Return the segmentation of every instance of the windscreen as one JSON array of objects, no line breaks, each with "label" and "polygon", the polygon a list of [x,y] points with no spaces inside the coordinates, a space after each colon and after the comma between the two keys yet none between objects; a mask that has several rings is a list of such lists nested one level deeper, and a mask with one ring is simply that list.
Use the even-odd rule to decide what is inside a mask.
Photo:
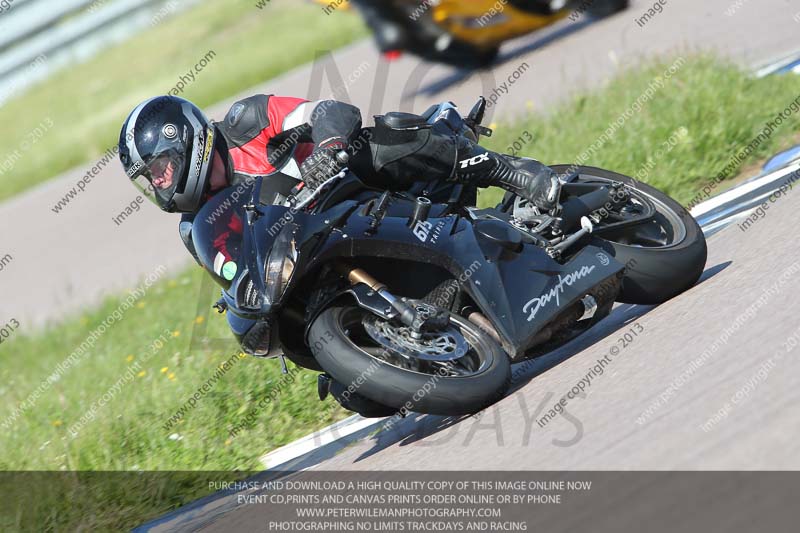
[{"label": "windscreen", "polygon": [[224,289],[229,288],[232,281],[243,267],[241,263],[244,227],[246,223],[246,215],[244,207],[250,202],[252,194],[252,186],[247,187],[239,185],[229,187],[220,191],[211,198],[196,215],[192,227],[192,238],[198,257],[205,268]]}]

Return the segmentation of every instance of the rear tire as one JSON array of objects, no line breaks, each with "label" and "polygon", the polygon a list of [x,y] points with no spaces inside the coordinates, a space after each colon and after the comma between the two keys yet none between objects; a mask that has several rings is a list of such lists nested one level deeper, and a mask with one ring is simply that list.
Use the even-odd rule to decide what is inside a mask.
[{"label": "rear tire", "polygon": [[500,47],[478,47],[468,43],[458,40],[453,40],[446,50],[440,51],[433,49],[426,45],[426,49],[421,49],[412,47],[412,50],[423,58],[433,61],[446,63],[459,68],[470,69],[480,69],[490,67],[498,58],[500,51]]},{"label": "rear tire", "polygon": [[472,324],[459,316],[451,315],[451,322],[462,334],[472,348],[485,362],[476,373],[464,376],[444,376],[424,373],[399,367],[369,354],[351,340],[344,325],[353,323],[352,313],[362,314],[367,312],[353,305],[345,305],[328,307],[317,318],[311,326],[309,334],[309,345],[321,366],[337,381],[348,386],[352,384],[360,395],[398,410],[406,406],[407,410],[421,413],[456,416],[474,413],[501,399],[509,387],[511,375],[509,358],[496,342]]},{"label": "rear tire", "polygon": [[611,15],[627,9],[630,5],[630,0],[596,0],[588,7],[587,12],[593,16],[598,17],[603,17]]},{"label": "rear tire", "polygon": [[[617,301],[625,303],[640,304],[660,304],[691,288],[703,273],[707,257],[707,244],[701,229],[696,221],[683,206],[656,188],[627,176],[615,172],[593,167],[578,166],[579,173],[620,182],[657,199],[671,210],[682,222],[686,230],[685,237],[679,242],[662,248],[648,248],[623,244],[596,237],[592,242],[627,266],[626,274],[622,285],[622,289]],[[570,165],[555,165],[550,168],[561,174],[567,171]]]}]

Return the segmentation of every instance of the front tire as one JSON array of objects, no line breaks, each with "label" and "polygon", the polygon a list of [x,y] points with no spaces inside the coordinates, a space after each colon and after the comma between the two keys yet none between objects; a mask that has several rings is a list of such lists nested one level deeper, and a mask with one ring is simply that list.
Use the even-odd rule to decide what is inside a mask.
[{"label": "front tire", "polygon": [[358,394],[395,409],[430,414],[455,416],[475,413],[502,398],[510,383],[510,362],[506,353],[489,337],[475,326],[459,316],[451,315],[451,323],[468,343],[471,355],[481,362],[474,373],[457,376],[423,372],[417,369],[401,368],[386,358],[387,348],[378,346],[369,337],[361,325],[368,312],[354,305],[345,304],[329,307],[320,314],[311,326],[309,334],[309,345],[320,365],[337,381],[348,386],[352,384]]}]

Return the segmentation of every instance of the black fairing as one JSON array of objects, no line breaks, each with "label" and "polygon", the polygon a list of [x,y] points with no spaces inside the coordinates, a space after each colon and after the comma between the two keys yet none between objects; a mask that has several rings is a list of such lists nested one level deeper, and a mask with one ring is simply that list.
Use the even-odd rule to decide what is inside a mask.
[{"label": "black fairing", "polygon": [[[438,265],[463,282],[462,286],[500,333],[505,348],[513,358],[524,353],[539,330],[588,293],[622,271],[623,266],[594,246],[586,246],[565,265],[553,260],[540,247],[513,239],[508,245],[479,231],[481,223],[476,225],[455,214],[429,219],[430,227],[424,240],[420,231],[416,237],[405,216],[386,216],[375,234],[366,234],[372,218],[354,209],[340,230],[332,232],[316,249],[304,268],[310,270],[336,258],[375,257]],[[496,221],[486,223],[507,225],[511,234],[517,230],[505,222]],[[547,301],[538,300],[554,291],[554,295]],[[574,281],[570,284],[563,282],[565,278]],[[372,272],[375,276],[380,277],[380,272]],[[438,211],[446,211],[440,205]]]},{"label": "black fairing", "polygon": [[[222,206],[227,206],[227,218],[237,216],[243,221],[237,260],[239,266],[235,278],[229,282],[213,274],[226,290],[223,295],[230,311],[247,318],[271,318],[274,325],[280,321],[281,310],[308,306],[308,291],[325,282],[319,274],[336,261],[346,260],[351,264],[384,264],[384,277],[394,268],[393,277],[405,276],[407,286],[421,285],[436,267],[458,281],[464,291],[500,334],[504,349],[514,358],[521,356],[536,342],[537,333],[579,305],[584,296],[617,278],[624,267],[599,248],[591,245],[583,247],[563,264],[553,259],[527,235],[503,219],[503,214],[495,210],[466,210],[446,201],[460,188],[455,185],[439,187],[427,221],[410,224],[415,198],[407,193],[393,193],[382,216],[376,216],[376,204],[381,191],[369,190],[350,174],[318,201],[310,211],[294,212],[283,206],[258,206],[260,179],[246,194],[234,186],[217,194],[197,215],[195,241],[201,262],[213,273],[219,231],[229,229],[217,214]],[[273,300],[262,298],[253,301],[252,294],[266,294],[265,269],[271,253],[288,248],[289,241],[296,256],[284,290]],[[315,316],[312,309],[304,318],[306,328]],[[369,272],[380,281],[382,274],[379,267]],[[398,272],[396,265],[420,265]],[[303,328],[299,323],[292,333],[297,336]]]},{"label": "black fairing", "polygon": [[[237,265],[237,275],[242,272],[241,257],[244,234],[233,230],[240,225],[243,227],[246,220],[246,211],[244,207],[250,200],[253,193],[253,185],[248,186],[243,184],[230,187],[219,192],[209,199],[195,217],[192,226],[192,239],[199,261],[214,279],[219,284],[225,289],[230,288],[232,280],[225,279],[222,275],[219,268],[215,268],[215,262],[218,262],[219,246],[220,240],[225,239],[226,249],[234,255],[233,260]],[[228,238],[223,238],[227,232]]]}]

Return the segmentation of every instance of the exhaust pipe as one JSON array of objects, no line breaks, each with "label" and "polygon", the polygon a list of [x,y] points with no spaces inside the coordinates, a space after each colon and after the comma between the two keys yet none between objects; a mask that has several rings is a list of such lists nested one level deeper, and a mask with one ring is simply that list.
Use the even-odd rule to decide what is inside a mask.
[{"label": "exhaust pipe", "polygon": [[488,334],[498,342],[502,344],[501,337],[492,324],[483,314],[477,311],[473,311],[467,315],[467,319]]},{"label": "exhaust pipe", "polygon": [[563,221],[561,229],[562,232],[568,232],[579,226],[582,217],[587,216],[593,212],[605,207],[610,200],[610,188],[603,186],[594,191],[580,196],[571,198],[562,204],[559,216]]}]

